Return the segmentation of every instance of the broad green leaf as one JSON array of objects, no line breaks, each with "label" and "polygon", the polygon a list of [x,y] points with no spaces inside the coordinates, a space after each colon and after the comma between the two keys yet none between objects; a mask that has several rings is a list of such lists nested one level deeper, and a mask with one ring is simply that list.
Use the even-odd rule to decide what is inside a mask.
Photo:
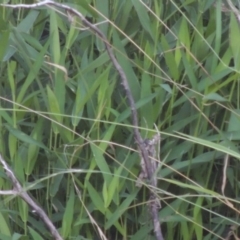
[{"label": "broad green leaf", "polygon": [[111,172],[107,163],[103,155],[103,153],[104,151],[94,144],[91,144],[91,149],[95,160],[97,165],[101,172],[103,176],[104,180],[108,184],[112,181]]},{"label": "broad green leaf", "polygon": [[47,90],[48,102],[49,105],[48,106],[49,111],[55,115],[51,115],[52,117],[57,123],[53,122],[53,129],[55,134],[59,133],[58,125],[56,124],[58,123],[61,124],[62,124],[62,117],[58,101],[54,93],[50,88],[51,87],[47,86]]},{"label": "broad green leaf", "polygon": [[36,79],[37,74],[42,66],[43,58],[44,60],[44,55],[45,55],[50,42],[49,39],[44,46],[42,50],[39,54],[37,58],[35,60],[32,67],[29,72],[26,79],[19,90],[20,90],[19,94],[16,101],[19,103],[21,103],[25,95],[29,90],[29,87],[32,82]]},{"label": "broad green leaf", "polygon": [[154,34],[153,35],[150,19],[148,15],[146,7],[140,2],[142,1],[136,0],[131,0],[134,7],[138,15],[139,20],[142,26],[145,30],[145,31],[149,33],[153,40],[155,39]]},{"label": "broad green leaf", "polygon": [[230,48],[229,48],[225,50],[225,52],[221,58],[221,60],[218,64],[218,65],[215,70],[216,73],[221,72],[224,70],[225,70],[226,66],[230,65],[230,62],[232,58],[232,53]]},{"label": "broad green leaf", "polygon": [[[141,107],[141,124],[142,126],[146,125],[149,129],[150,128],[153,126],[153,103],[154,102],[150,101]],[[143,99],[151,95],[152,93],[152,85],[150,76],[147,74],[143,73],[142,77],[141,86],[141,99]]]},{"label": "broad green leaf", "polygon": [[182,222],[180,223],[181,227],[181,231],[182,239],[191,239],[192,237],[190,235],[190,230],[188,226],[187,222]]},{"label": "broad green leaf", "polygon": [[116,51],[116,56],[119,63],[123,69],[124,72],[128,80],[128,83],[130,87],[131,92],[135,100],[137,99],[138,101],[140,93],[140,88],[139,81],[131,65],[127,60],[127,55],[126,51],[123,46],[123,44],[120,40],[118,33],[119,32],[113,31],[113,39],[114,47],[116,47],[118,51]]},{"label": "broad green leaf", "polygon": [[12,236],[6,236],[5,234],[1,234],[0,232],[0,239],[8,240],[12,240]]},{"label": "broad green leaf", "polygon": [[[143,225],[142,227],[141,225],[141,229],[140,227],[137,232],[133,234],[135,235],[131,236],[131,240],[141,240],[148,239],[148,237],[150,233],[152,230],[152,228],[151,227],[147,225]],[[169,234],[168,235],[169,237]]]},{"label": "broad green leaf", "polygon": [[29,226],[28,227],[30,234],[33,238],[33,240],[45,240],[40,236],[41,235],[37,233],[34,229]]},{"label": "broad green leaf", "polygon": [[23,222],[26,223],[28,220],[28,214],[29,208],[27,203],[20,198],[18,198],[18,207],[20,216]]},{"label": "broad green leaf", "polygon": [[13,168],[14,173],[17,178],[20,182],[21,184],[22,182],[23,187],[25,187],[24,183],[26,182],[26,179],[25,175],[24,170],[23,160],[26,160],[22,158],[21,153],[22,148],[24,148],[24,143],[22,146],[15,155],[16,156],[12,159],[11,160]]},{"label": "broad green leaf", "polygon": [[59,190],[60,186],[61,182],[62,184],[63,175],[61,174],[58,175],[52,178],[50,188],[50,196],[53,197],[54,197]]},{"label": "broad green leaf", "polygon": [[[65,98],[65,82],[67,81],[68,75],[66,68],[64,70],[64,66],[62,66],[62,63],[65,59],[65,54],[62,54],[60,44],[59,28],[63,29],[64,24],[62,20],[59,16],[55,11],[50,11],[50,32],[51,40],[50,44],[51,54],[51,58],[50,63],[54,64],[53,68],[54,70],[54,84],[53,91],[57,101],[60,112],[62,113],[64,112]],[[56,134],[58,131],[55,124],[54,131]]]},{"label": "broad green leaf", "polygon": [[170,46],[165,36],[164,35],[161,37],[161,41],[164,52],[164,55],[163,55],[166,61],[166,64],[169,69],[170,75],[173,79],[178,79],[179,75],[178,68],[175,59],[174,55],[174,51],[172,51]]},{"label": "broad green leaf", "polygon": [[77,36],[78,36],[79,32],[76,28],[76,24],[74,19],[74,22],[70,25],[70,29],[68,35],[67,33],[65,47],[68,51],[69,50],[76,40]]},{"label": "broad green leaf", "polygon": [[[28,14],[25,18],[21,20],[19,24],[16,28],[16,31],[20,32],[24,32],[26,33],[30,31],[30,30],[33,26],[38,16],[39,12],[40,11],[32,10],[34,9],[30,10]],[[3,61],[8,61],[13,55],[17,50],[16,46],[15,45],[14,37],[11,33],[10,38],[10,43],[6,53],[5,54]],[[14,46],[11,45],[14,44]]]},{"label": "broad green leaf", "polygon": [[[87,181],[86,184],[88,192],[90,196],[92,202],[96,208],[97,209],[103,214],[105,214],[106,218],[112,218],[113,215],[112,214],[109,210],[110,209],[105,209],[104,204],[104,203],[101,197],[101,193],[97,192],[91,184],[91,183]],[[124,234],[124,229],[119,223],[115,221],[114,223],[113,223],[117,230],[122,234]],[[122,207],[125,207],[128,203],[128,201],[124,201],[124,203]]]},{"label": "broad green leaf", "polygon": [[[171,175],[173,172],[172,168],[173,169],[180,172],[183,172],[191,166],[191,170],[197,169],[201,166],[207,163],[210,163],[213,158],[219,158],[223,156],[223,153],[221,153],[214,151],[208,151],[210,152],[203,153],[194,158],[190,160],[187,160],[174,163],[171,165],[171,169],[169,168],[163,168],[160,173],[160,177],[165,177]],[[181,144],[171,151],[168,157],[168,161],[170,161],[177,158],[182,156],[191,149],[192,145],[186,142],[186,143]]]},{"label": "broad green leaf", "polygon": [[102,66],[108,62],[109,62],[109,57],[107,53],[108,52],[102,52],[104,53],[100,53],[102,54],[97,57],[99,58],[97,58],[92,61],[87,64],[89,65],[87,65],[82,68],[82,74],[84,74],[92,71]]},{"label": "broad green leaf", "polygon": [[[76,92],[76,96],[73,109],[72,116],[72,124],[75,128],[78,125],[81,119],[85,102],[84,99],[86,98],[87,92],[85,85],[79,79],[78,84],[78,86]],[[89,96],[89,93],[88,94]]]},{"label": "broad green leaf", "polygon": [[[27,164],[25,170],[26,175],[28,175],[29,176],[32,172],[34,168],[35,164],[36,163],[39,151],[40,150],[39,147],[34,144],[29,144],[28,151],[27,160]],[[41,142],[42,138],[42,136],[41,134],[43,130],[43,122],[41,118],[40,120],[36,122],[36,125],[31,134],[31,136],[32,138],[37,140],[37,141]]]},{"label": "broad green leaf", "polygon": [[108,188],[108,196],[107,200],[109,201],[105,202],[105,207],[108,207],[112,201],[114,197],[114,195],[118,195],[119,185],[120,180],[119,179],[121,175],[123,169],[123,165],[122,165],[118,167],[116,171],[114,171],[113,179],[112,180]]},{"label": "broad green leaf", "polygon": [[[114,1],[115,6],[113,8],[116,12],[115,16],[118,18],[118,27],[123,30],[125,30],[125,31],[129,29],[129,19],[128,17],[121,17],[124,16],[129,16],[131,15],[131,11],[133,7],[132,2],[130,1],[124,1],[126,2],[120,1]],[[137,26],[135,27],[138,29],[139,22],[137,21],[131,21],[130,23],[133,24],[131,23],[135,22]],[[129,31],[132,32],[134,31]]]},{"label": "broad green leaf", "polygon": [[102,201],[101,195],[100,193],[96,191],[90,182],[86,182],[87,189],[89,193],[91,200],[94,205],[101,213],[105,213],[105,209],[103,199]]},{"label": "broad green leaf", "polygon": [[240,111],[239,109],[235,109],[237,110],[232,111],[230,117],[228,125],[228,130],[229,132],[233,131],[235,132],[240,130]]},{"label": "broad green leaf", "polygon": [[190,189],[195,191],[198,192],[205,194],[207,194],[215,197],[219,197],[221,196],[217,193],[211,190],[207,189],[203,187],[200,187],[196,185],[189,184],[185,184],[185,183],[170,179],[163,178],[160,180],[164,181],[174,184],[180,187]]},{"label": "broad green leaf", "polygon": [[[8,30],[0,30],[0,61],[2,61],[6,53],[9,42],[10,35],[10,31]],[[2,21],[1,19],[0,21]]]},{"label": "broad green leaf", "polygon": [[14,125],[14,119],[12,118],[11,117],[5,109],[0,107],[0,116],[10,125]]},{"label": "broad green leaf", "polygon": [[17,30],[17,29],[13,27],[12,29],[13,37],[14,44],[18,51],[21,56],[21,58],[25,59],[25,62],[23,63],[21,63],[30,69],[31,69],[32,65],[31,59],[36,59],[37,57],[35,49],[34,49],[28,44],[26,42],[22,35],[22,33]]},{"label": "broad green leaf", "polygon": [[[151,102],[153,98],[154,99],[157,95],[157,93],[154,93],[150,95],[149,96],[139,100],[136,104],[136,109],[138,109],[143,106],[147,103]],[[130,116],[131,112],[130,113],[130,109],[126,109],[125,111],[120,114],[117,120],[118,122],[122,122],[123,121]]]},{"label": "broad green leaf", "polygon": [[[144,52],[149,56],[154,56],[155,52],[153,51],[155,50],[153,45],[148,41],[147,40]],[[144,57],[144,67],[145,71],[148,71],[149,70],[151,65],[153,64],[151,60],[150,59],[146,57],[145,59]]]},{"label": "broad green leaf", "polygon": [[9,148],[10,157],[12,160],[17,152],[17,148],[18,138],[12,134],[10,133],[9,132],[8,140],[8,144]]},{"label": "broad green leaf", "polygon": [[52,37],[50,46],[53,59],[53,63],[55,64],[59,64],[60,62],[60,56],[61,52],[60,47],[60,42],[59,35],[58,22],[59,20],[56,12],[54,11],[50,11],[50,33]]},{"label": "broad green leaf", "polygon": [[23,32],[28,33],[35,23],[36,20],[39,14],[39,11],[37,10],[32,9],[28,12],[27,16],[23,19],[22,19],[20,23],[18,24],[17,29],[19,32]]},{"label": "broad green leaf", "polygon": [[102,139],[103,140],[99,145],[100,149],[102,149],[102,151],[105,151],[106,149],[109,145],[109,143],[108,143],[111,139],[113,135],[114,131],[116,127],[116,125],[111,125],[104,133]]},{"label": "broad green leaf", "polygon": [[[78,82],[78,87],[76,93],[75,91],[76,97],[73,110],[72,123],[75,126],[77,126],[80,120],[79,116],[80,117],[84,108],[84,107],[88,101],[92,101],[91,100],[99,87],[101,86],[103,77],[105,76],[106,77],[109,71],[109,69],[107,69],[101,73],[95,80],[94,78],[93,84],[89,84],[89,80],[87,81],[84,79],[89,79],[88,74],[86,74],[83,76],[79,77]],[[101,93],[99,94],[104,94],[102,93]]]},{"label": "broad green leaf", "polygon": [[99,87],[98,94],[98,104],[100,107],[104,105],[107,95],[106,97],[107,90],[109,86],[109,77],[110,67],[112,66],[109,67],[98,77],[102,79],[100,81],[101,83]]},{"label": "broad green leaf", "polygon": [[11,240],[29,240],[28,236],[21,234],[15,232],[12,237]]},{"label": "broad green leaf", "polygon": [[29,136],[23,132],[8,125],[6,125],[6,127],[9,131],[12,134],[17,138],[25,143],[32,144],[34,144],[39,147],[44,149],[48,149],[47,148],[43,143],[36,140],[30,136]]},{"label": "broad green leaf", "polygon": [[240,38],[240,33],[239,22],[238,22],[234,13],[231,13],[230,28],[230,33],[229,37],[230,41],[230,48],[231,48],[234,59],[234,64],[237,70],[240,66],[240,48],[239,41],[238,41]]},{"label": "broad green leaf", "polygon": [[[219,55],[220,54],[219,51],[221,50],[221,46],[222,32],[223,27],[222,26],[222,16],[221,5],[222,5],[221,1],[217,1],[216,4],[216,34],[214,48],[215,53]],[[214,57],[212,61],[211,68],[211,72],[214,72],[218,62],[219,62],[219,59],[215,57]]]},{"label": "broad green leaf", "polygon": [[108,191],[106,182],[104,182],[103,185],[102,194],[104,203],[104,207],[107,208],[109,205],[111,201],[110,202],[111,198],[109,201]]},{"label": "broad green leaf", "polygon": [[[106,21],[105,18],[108,19],[109,19],[109,0],[100,0],[102,1],[97,0],[96,3],[96,7],[98,10],[104,17],[102,17],[99,13],[98,22],[100,22]],[[102,52],[105,50],[105,45],[101,38],[100,39],[97,35],[96,40],[96,45],[99,51]],[[107,36],[108,36],[108,22],[105,22],[99,26],[99,28],[104,35]]]},{"label": "broad green leaf", "polygon": [[8,65],[8,78],[11,89],[13,102],[14,100],[15,102],[16,87],[16,83],[14,77],[14,73],[16,70],[16,63],[15,61],[11,61]]},{"label": "broad green leaf", "polygon": [[160,84],[161,87],[167,92],[171,94],[172,94],[173,91],[172,90],[170,86],[168,85],[170,84]]},{"label": "broad green leaf", "polygon": [[[8,64],[8,78],[11,90],[12,95],[13,107],[14,109],[15,107],[16,91],[16,81],[14,75],[14,73],[16,69],[16,62],[12,61]],[[14,125],[12,126],[16,127],[16,113],[14,110],[12,114],[13,123]]]},{"label": "broad green leaf", "polygon": [[182,50],[182,54],[183,54],[187,53],[186,55],[189,62],[191,58],[192,57],[188,54],[188,51],[190,51],[190,36],[188,26],[187,20],[183,16],[182,20],[179,30],[178,38],[178,42],[179,40],[181,44],[182,45],[187,49],[186,53],[185,51],[183,52]]},{"label": "broad green leaf", "polygon": [[228,154],[237,158],[238,159],[240,159],[240,154],[236,151],[232,150],[233,146],[231,146],[227,147],[222,144],[217,144],[213,142],[199,138],[194,137],[186,135],[187,134],[180,133],[178,132],[179,135],[189,140],[191,140],[191,142],[193,142],[206,146],[206,147],[214,149],[224,153]]},{"label": "broad green leaf", "polygon": [[33,57],[37,58],[37,57],[39,53],[43,48],[43,47],[40,41],[33,36],[28,34],[29,33],[21,33],[21,35],[24,40],[29,46],[30,51],[31,49],[30,53],[32,54],[31,57]]},{"label": "broad green leaf", "polygon": [[194,226],[196,234],[198,240],[202,240],[203,238],[203,227],[202,229],[203,222],[202,215],[202,211],[201,207],[204,199],[203,197],[199,197],[196,202],[196,206],[195,204],[194,209],[193,213],[194,212],[193,216],[194,220],[199,224],[194,224]]},{"label": "broad green leaf", "polygon": [[[182,59],[183,61],[186,74],[187,75],[190,82],[191,83],[191,87],[197,91],[198,91],[198,81],[194,70],[192,66],[193,62],[189,60],[185,54],[182,54]],[[204,90],[206,87],[205,85],[205,87]]]},{"label": "broad green leaf", "polygon": [[[232,70],[227,68],[226,67],[223,71],[214,73],[215,74],[211,75],[211,79],[208,78],[210,77],[207,77],[203,79],[200,82],[199,80],[198,87],[199,91],[203,91],[209,88],[209,86],[214,85],[212,84],[217,83],[216,86],[216,87],[219,86],[218,82],[220,81],[232,72]],[[219,89],[214,90],[216,91]]]},{"label": "broad green leaf", "polygon": [[228,102],[228,100],[221,96],[217,93],[211,93],[203,97],[203,100],[208,100],[220,102]]},{"label": "broad green leaf", "polygon": [[62,227],[62,235],[64,239],[68,239],[67,238],[71,233],[72,224],[74,213],[74,203],[75,205],[74,197],[75,199],[74,189],[72,188],[70,192],[69,198],[67,202],[66,208],[64,213]]},{"label": "broad green leaf", "polygon": [[[85,11],[85,14],[89,13],[90,14],[95,18],[99,17],[98,16],[98,15],[97,11],[93,11],[95,10],[91,7],[90,2],[89,0],[83,0],[79,1],[75,1],[75,3],[82,7]],[[83,14],[83,13],[81,10],[80,12]]]},{"label": "broad green leaf", "polygon": [[8,222],[5,218],[3,214],[0,212],[0,224],[1,222],[0,227],[0,233],[5,235],[6,236],[11,236],[11,232],[9,226],[8,227]]},{"label": "broad green leaf", "polygon": [[139,190],[138,189],[131,193],[132,194],[127,195],[127,198],[123,201],[121,205],[116,208],[115,212],[113,212],[111,216],[108,220],[105,225],[105,229],[109,229],[121,216],[129,207],[132,202],[135,198]]}]

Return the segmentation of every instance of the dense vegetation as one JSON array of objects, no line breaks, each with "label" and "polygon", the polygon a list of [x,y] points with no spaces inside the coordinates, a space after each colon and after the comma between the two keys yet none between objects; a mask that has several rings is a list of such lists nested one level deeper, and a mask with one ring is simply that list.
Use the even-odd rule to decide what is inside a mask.
[{"label": "dense vegetation", "polygon": [[[118,74],[109,58],[102,40],[69,13],[53,7],[44,6],[32,9],[11,8],[0,6],[0,152],[24,188],[47,214],[64,239],[105,239],[127,239],[136,240],[155,239],[148,201],[148,180],[141,189],[135,186],[140,169],[140,160],[134,137],[129,105]],[[161,203],[159,217],[164,238],[170,240],[175,239],[192,240],[237,239],[239,222],[239,183],[240,99],[240,12],[233,6],[238,6],[238,1],[190,0],[113,0],[67,0],[63,2],[78,10],[106,35],[126,75],[138,110],[139,124],[143,138],[150,138],[156,133],[155,124],[161,133],[161,147],[157,161],[161,161],[157,172],[158,182],[157,192]],[[0,239],[52,239],[51,234],[41,220],[21,198],[14,195],[0,195]],[[0,172],[0,190],[12,190],[11,183],[1,167]],[[28,0],[12,0],[11,4],[36,2]]]}]

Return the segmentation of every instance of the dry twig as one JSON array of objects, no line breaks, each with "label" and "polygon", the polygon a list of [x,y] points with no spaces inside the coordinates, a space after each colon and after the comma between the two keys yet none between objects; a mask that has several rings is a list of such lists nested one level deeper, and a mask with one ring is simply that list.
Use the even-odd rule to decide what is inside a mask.
[{"label": "dry twig", "polygon": [[[50,231],[55,240],[63,240],[63,239],[59,234],[57,230],[51,221],[41,207],[38,206],[27,193],[21,185],[15,176],[13,172],[9,167],[6,162],[2,157],[0,154],[0,162],[5,170],[6,174],[11,181],[13,185],[13,189],[12,193],[15,195],[17,195],[23,199],[35,212],[43,221],[46,225]],[[6,193],[9,193],[9,191],[6,191]]]},{"label": "dry twig", "polygon": [[[149,156],[149,163],[151,167],[151,170],[153,174],[150,179],[148,175],[144,159],[142,157],[141,162],[141,171],[137,180],[136,185],[137,187],[141,187],[143,179],[147,179],[151,181],[151,187],[154,189],[158,188],[157,187],[157,178],[155,173],[156,173],[158,166],[158,162],[156,161],[156,157],[159,152],[157,154],[156,150],[156,146],[159,145],[159,151],[160,149],[160,133],[154,135],[152,139],[148,139],[144,140],[145,148],[148,152]],[[159,222],[158,211],[161,206],[160,201],[157,195],[152,191],[150,193],[150,209],[152,217],[154,227],[154,231],[157,239],[163,239]]]}]

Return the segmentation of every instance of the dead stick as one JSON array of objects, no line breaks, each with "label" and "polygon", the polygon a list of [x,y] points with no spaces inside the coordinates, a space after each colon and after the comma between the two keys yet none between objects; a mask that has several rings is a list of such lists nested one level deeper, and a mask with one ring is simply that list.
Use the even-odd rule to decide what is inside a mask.
[{"label": "dead stick", "polygon": [[36,204],[23,188],[15,176],[13,172],[9,167],[6,162],[2,157],[0,153],[0,161],[2,165],[5,170],[6,174],[11,181],[13,185],[13,193],[14,193],[23,199],[36,213],[43,221],[46,225],[50,231],[55,240],[63,240],[63,239],[59,234],[57,230],[49,218],[43,210],[43,209]]}]

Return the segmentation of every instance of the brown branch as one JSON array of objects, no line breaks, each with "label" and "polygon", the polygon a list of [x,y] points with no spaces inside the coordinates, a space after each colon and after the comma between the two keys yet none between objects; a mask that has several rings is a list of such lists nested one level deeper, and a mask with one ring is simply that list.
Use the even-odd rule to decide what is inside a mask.
[{"label": "brown branch", "polygon": [[[51,233],[55,240],[63,240],[63,239],[59,234],[57,230],[49,218],[43,210],[42,208],[37,205],[27,193],[21,185],[15,176],[13,172],[9,167],[6,162],[2,157],[0,153],[0,162],[5,170],[7,176],[11,181],[13,185],[13,191],[14,195],[17,195],[23,199],[35,212],[43,221],[44,222]],[[8,192],[10,191],[6,191],[4,192]]]},{"label": "brown branch", "polygon": [[[121,84],[123,85],[126,95],[131,111],[132,122],[134,131],[134,136],[137,144],[140,151],[140,158],[143,159],[145,166],[145,170],[151,186],[156,187],[154,181],[152,177],[154,173],[152,169],[151,162],[149,155],[144,142],[141,136],[139,131],[138,120],[138,116],[135,103],[130,89],[126,75],[123,69],[115,57],[110,44],[107,39],[105,35],[94,25],[87,20],[81,13],[74,9],[66,5],[62,4],[50,0],[46,0],[35,4],[19,4],[15,5],[5,4],[0,4],[0,5],[15,8],[23,7],[24,8],[33,8],[45,5],[47,5],[61,8],[65,10],[70,14],[79,18],[85,26],[92,30],[96,35],[102,39],[104,43],[109,56],[111,61],[119,74],[121,80]],[[158,216],[158,209],[154,204],[150,204],[152,215],[154,226],[154,230],[157,240],[163,240],[162,233],[161,234],[160,224]],[[151,189],[151,198],[157,198]]]},{"label": "brown branch", "polygon": [[[156,160],[157,154],[159,154],[159,152],[156,152],[156,146],[159,145],[159,149],[158,150],[160,151],[160,133],[159,133],[152,137],[152,139],[148,139],[144,140],[145,148],[148,152],[152,172],[154,173],[151,179],[151,187],[154,189],[150,193],[150,209],[153,222],[154,230],[156,238],[157,239],[163,239],[162,233],[159,221],[158,212],[158,211],[161,207],[161,204],[159,199],[154,190],[158,187],[157,186],[157,179],[156,174],[158,167],[158,163]],[[143,178],[148,178],[145,163],[142,158],[141,161],[141,170],[136,186],[141,187]]]}]

